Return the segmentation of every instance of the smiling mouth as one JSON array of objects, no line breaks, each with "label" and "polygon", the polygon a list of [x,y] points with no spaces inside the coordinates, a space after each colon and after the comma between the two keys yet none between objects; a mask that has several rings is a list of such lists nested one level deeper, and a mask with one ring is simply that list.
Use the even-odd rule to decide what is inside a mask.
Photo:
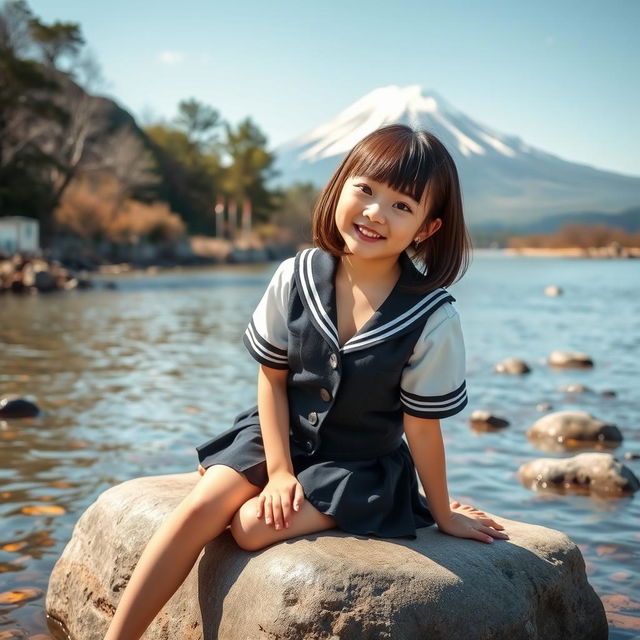
[{"label": "smiling mouth", "polygon": [[385,239],[385,237],[370,229],[361,225],[354,224],[355,229],[363,236],[368,239],[373,240]]}]

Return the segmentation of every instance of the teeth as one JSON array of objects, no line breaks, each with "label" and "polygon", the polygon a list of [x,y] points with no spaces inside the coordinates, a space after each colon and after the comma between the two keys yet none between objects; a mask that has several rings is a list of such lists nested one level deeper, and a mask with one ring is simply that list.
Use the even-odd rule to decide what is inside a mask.
[{"label": "teeth", "polygon": [[371,238],[380,238],[383,237],[376,233],[370,231],[360,226],[358,226],[359,231],[364,235]]}]

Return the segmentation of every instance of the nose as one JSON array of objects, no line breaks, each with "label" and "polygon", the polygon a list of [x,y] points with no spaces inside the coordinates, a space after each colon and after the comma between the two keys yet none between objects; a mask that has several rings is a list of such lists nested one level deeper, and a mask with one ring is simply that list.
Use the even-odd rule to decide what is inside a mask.
[{"label": "nose", "polygon": [[382,212],[382,209],[379,203],[372,203],[368,206],[367,206],[363,213],[368,219],[380,222],[384,221],[384,216]]}]

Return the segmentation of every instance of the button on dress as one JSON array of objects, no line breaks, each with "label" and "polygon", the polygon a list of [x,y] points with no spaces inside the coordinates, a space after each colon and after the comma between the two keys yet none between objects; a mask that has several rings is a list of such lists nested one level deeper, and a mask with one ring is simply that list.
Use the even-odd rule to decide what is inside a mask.
[{"label": "button on dress", "polygon": [[[425,418],[445,418],[460,412],[467,404],[464,343],[458,314],[453,306],[454,298],[442,287],[423,295],[410,288],[421,276],[407,253],[400,255],[401,275],[393,290],[367,323],[342,346],[338,342],[335,284],[335,276],[339,258],[317,248],[302,251],[279,266],[251,318],[243,339],[250,354],[263,366],[288,370],[289,440],[293,469],[307,499],[320,511],[334,517],[339,528],[352,534],[415,538],[417,529],[435,524],[425,497],[419,493],[415,464],[403,434],[403,413]],[[257,406],[238,414],[231,428],[196,447],[200,464],[206,469],[219,463],[243,473],[250,482],[262,489],[269,482]]]}]

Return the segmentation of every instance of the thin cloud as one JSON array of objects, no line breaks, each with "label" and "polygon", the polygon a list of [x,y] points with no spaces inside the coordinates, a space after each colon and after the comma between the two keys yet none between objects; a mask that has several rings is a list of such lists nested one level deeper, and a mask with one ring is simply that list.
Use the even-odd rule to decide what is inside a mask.
[{"label": "thin cloud", "polygon": [[185,59],[184,53],[177,51],[173,51],[167,50],[162,52],[158,56],[158,60],[163,64],[170,66],[177,66],[181,64]]}]

